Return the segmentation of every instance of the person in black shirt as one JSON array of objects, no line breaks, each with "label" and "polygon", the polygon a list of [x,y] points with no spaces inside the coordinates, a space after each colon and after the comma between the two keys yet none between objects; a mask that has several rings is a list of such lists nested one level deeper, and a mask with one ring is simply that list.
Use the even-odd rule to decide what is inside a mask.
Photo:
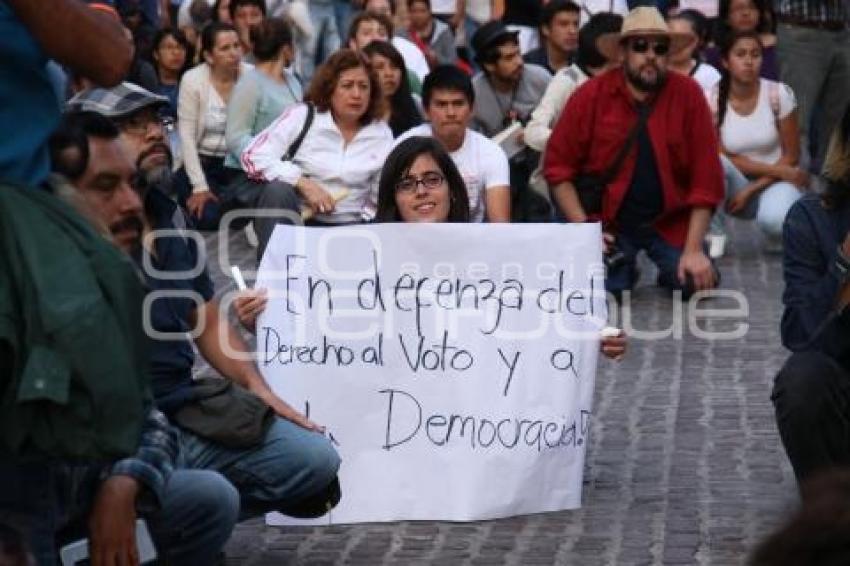
[{"label": "person in black shirt", "polygon": [[793,352],[776,378],[772,394],[779,433],[800,485],[821,471],[850,464],[850,312],[847,306],[850,301],[850,107],[832,137],[823,172],[828,187],[823,195],[807,194],[792,206],[785,219],[783,233],[784,310],[781,325],[782,344]]}]

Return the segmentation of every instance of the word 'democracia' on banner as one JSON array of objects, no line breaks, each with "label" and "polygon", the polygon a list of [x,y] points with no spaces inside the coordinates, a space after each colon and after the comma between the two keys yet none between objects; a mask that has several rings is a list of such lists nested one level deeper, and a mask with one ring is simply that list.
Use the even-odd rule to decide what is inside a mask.
[{"label": "word 'democracia' on banner", "polygon": [[262,261],[256,284],[269,290],[269,304],[257,324],[258,364],[275,391],[327,429],[342,457],[340,476],[344,497],[331,516],[334,522],[409,520],[477,520],[579,507],[583,464],[590,423],[600,330],[606,325],[606,311],[599,225],[435,225],[385,224],[334,228],[277,227]]}]

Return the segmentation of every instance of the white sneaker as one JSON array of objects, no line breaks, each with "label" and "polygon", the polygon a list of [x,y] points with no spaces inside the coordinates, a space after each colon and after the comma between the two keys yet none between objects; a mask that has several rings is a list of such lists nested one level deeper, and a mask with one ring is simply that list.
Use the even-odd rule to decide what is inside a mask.
[{"label": "white sneaker", "polygon": [[709,234],[706,238],[709,249],[709,257],[713,259],[718,259],[724,255],[727,238],[726,234]]}]

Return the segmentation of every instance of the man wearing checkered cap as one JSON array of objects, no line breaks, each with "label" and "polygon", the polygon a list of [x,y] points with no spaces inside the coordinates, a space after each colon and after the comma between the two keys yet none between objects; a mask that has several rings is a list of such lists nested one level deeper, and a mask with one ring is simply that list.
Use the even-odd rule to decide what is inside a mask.
[{"label": "man wearing checkered cap", "polygon": [[121,132],[121,139],[147,187],[156,187],[169,195],[173,190],[171,170],[173,162],[173,155],[165,137],[165,124],[159,112],[169,104],[166,97],[154,94],[132,83],[124,82],[113,88],[97,88],[89,89],[78,94],[67,103],[65,112],[93,112],[104,116],[112,120]]},{"label": "man wearing checkered cap", "polygon": [[[158,112],[168,104],[167,98],[150,92],[136,85],[125,82],[111,89],[94,88],[83,91],[70,100],[65,108],[67,112],[94,112],[110,118],[119,128],[122,140],[127,146],[139,172],[147,187],[156,187],[166,194],[174,197],[186,209],[186,200],[192,194],[188,179],[182,172],[172,174],[173,156],[166,139],[166,122]],[[257,257],[259,261],[277,223],[291,223],[299,218],[300,201],[292,188],[282,183],[236,183],[226,183],[218,195],[219,208],[205,207],[202,217],[196,219],[196,226],[201,227],[216,223],[219,215],[233,209],[248,209],[277,212],[254,217],[253,222],[259,244]],[[247,222],[248,215],[242,215],[242,221]]]},{"label": "man wearing checkered cap", "polygon": [[[296,517],[315,517],[324,514],[340,500],[340,489],[336,474],[341,460],[330,442],[322,435],[322,429],[275,394],[250,359],[244,341],[227,320],[214,296],[213,285],[196,239],[188,237],[185,213],[159,189],[163,180],[170,176],[170,157],[157,111],[167,100],[135,86],[125,83],[112,89],[92,89],[81,93],[68,103],[67,113],[96,113],[110,118],[118,127],[123,144],[147,185],[141,188],[143,204],[142,241],[150,242],[131,253],[150,291],[160,296],[148,306],[152,329],[161,336],[185,335],[190,329],[199,330],[193,345],[215,370],[260,398],[275,413],[259,440],[246,448],[234,448],[180,425],[180,447],[185,465],[190,468],[218,471],[230,480],[240,493],[242,518],[275,510]],[[191,374],[196,354],[188,339],[153,339],[150,345],[151,383],[157,407],[179,425],[181,410],[197,407],[199,392]],[[167,237],[145,238],[162,230],[170,231]],[[193,277],[177,276],[191,272]]]}]

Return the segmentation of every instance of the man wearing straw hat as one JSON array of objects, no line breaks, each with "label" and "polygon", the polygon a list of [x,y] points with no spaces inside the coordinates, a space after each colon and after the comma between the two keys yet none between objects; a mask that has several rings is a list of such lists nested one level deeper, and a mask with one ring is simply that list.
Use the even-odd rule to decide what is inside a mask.
[{"label": "man wearing straw hat", "polygon": [[605,34],[598,41],[599,51],[608,58],[622,60],[622,65],[585,83],[570,99],[548,143],[543,169],[559,211],[571,222],[602,221],[605,238],[608,270],[606,286],[617,297],[637,283],[636,255],[643,249],[659,269],[658,284],[689,297],[696,291],[715,288],[720,276],[702,247],[712,211],[723,199],[723,181],[717,141],[709,110],[700,87],[690,78],[666,71],[669,53],[687,47],[693,37],[671,33],[657,9],[641,6],[631,11],[622,23],[621,33]]}]

